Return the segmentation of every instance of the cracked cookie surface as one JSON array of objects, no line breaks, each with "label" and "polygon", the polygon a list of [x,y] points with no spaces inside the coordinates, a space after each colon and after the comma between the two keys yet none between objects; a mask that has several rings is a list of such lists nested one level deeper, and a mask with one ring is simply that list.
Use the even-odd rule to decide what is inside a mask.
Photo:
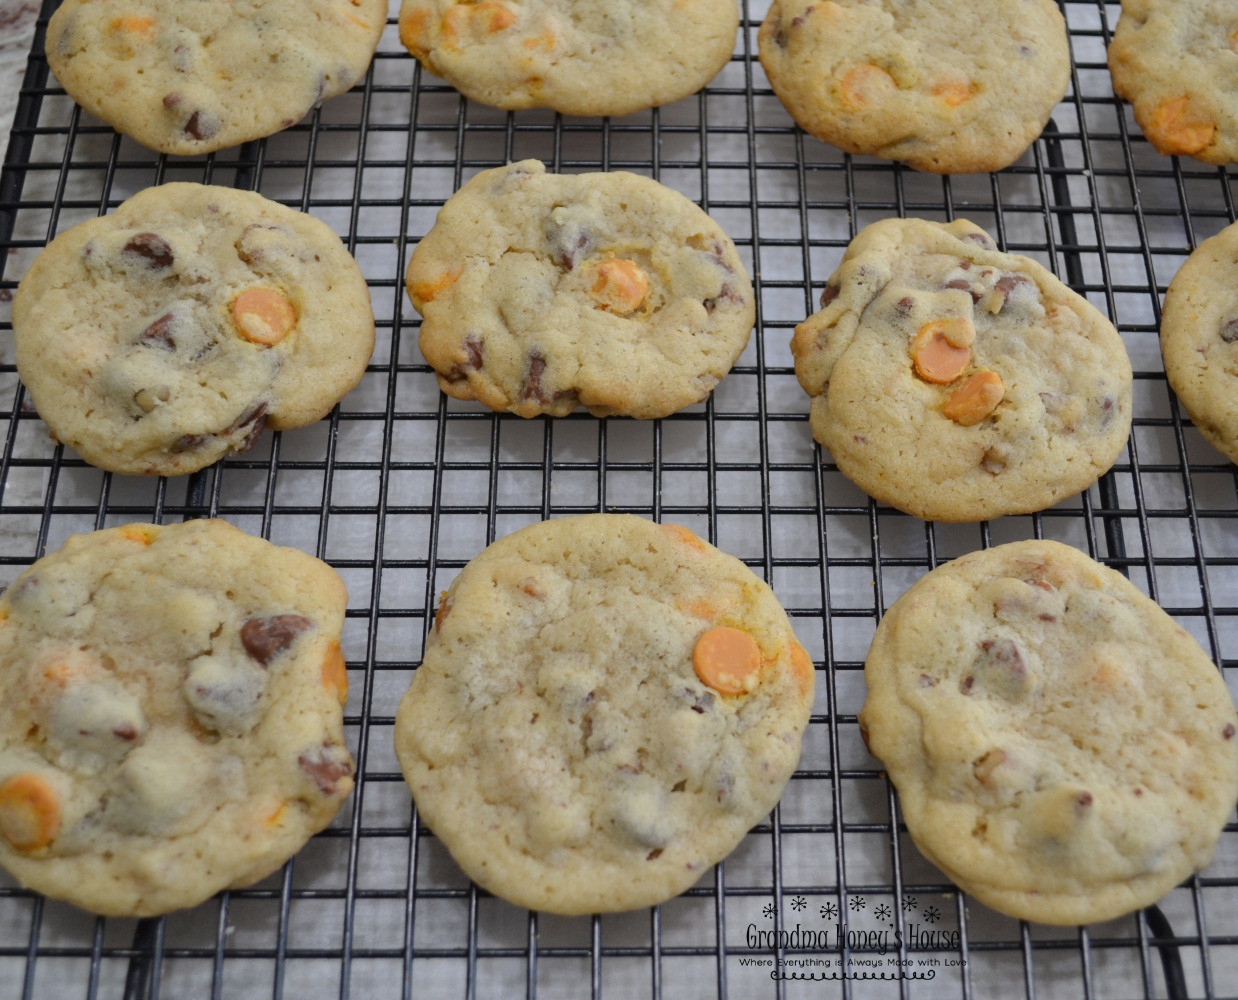
[{"label": "cracked cookie surface", "polygon": [[1238,283],[1238,224],[1232,225],[1200,244],[1175,275],[1166,294],[1162,315],[1160,338],[1166,374],[1173,389],[1204,438],[1232,461],[1238,461]]},{"label": "cracked cookie surface", "polygon": [[420,241],[409,264],[406,288],[423,319],[419,344],[446,394],[524,416],[566,415],[582,404],[596,416],[615,414],[655,419],[706,399],[746,347],[755,316],[753,291],[733,243],[708,215],[682,195],[647,178],[624,172],[563,175],[547,173],[541,161],[528,160],[478,174],[445,204],[430,232]]},{"label": "cracked cookie surface", "polygon": [[20,283],[13,307],[17,367],[38,411],[57,439],[103,470],[133,474],[186,474],[253,445],[264,426],[277,430],[303,426],[321,418],[360,381],[374,347],[374,324],[368,289],[359,268],[336,235],[323,222],[247,191],[175,182],[146,190],[123,203],[114,213],[71,228],[42,250]]},{"label": "cracked cookie surface", "polygon": [[1238,160],[1238,6],[1230,0],[1122,0],[1122,12],[1107,54],[1115,94],[1131,102],[1136,120],[1148,140],[1163,155],[1185,154],[1207,163],[1221,165]]},{"label": "cracked cookie surface", "polygon": [[66,0],[53,16],[48,27],[46,50],[50,68],[68,93],[87,110],[149,148],[175,155],[202,154],[268,136],[299,121],[316,103],[346,91],[363,78],[386,22],[388,0],[246,0],[224,3],[213,0]]},{"label": "cracked cookie surface", "polygon": [[809,133],[847,152],[903,161],[916,169],[938,173],[963,173],[999,170],[1014,162],[1042,132],[1054,107],[1064,97],[1070,78],[1070,57],[1065,24],[1056,2],[1041,0],[773,0],[759,34],[760,60],[776,93],[796,122]]},{"label": "cracked cookie surface", "polygon": [[347,596],[338,574],[311,556],[246,535],[222,521],[197,520],[165,527],[137,524],[70,537],[63,549],[36,562],[0,598],[0,863],[29,888],[107,916],[150,916],[197,904],[222,889],[249,886],[279,867],[334,816],[352,788],[353,763],[344,743],[341,705],[347,694],[347,675],[339,644]]},{"label": "cracked cookie surface", "polygon": [[546,107],[568,114],[586,116],[625,115],[678,100],[700,90],[723,68],[733,52],[740,14],[735,0],[489,0],[477,3],[454,0],[404,0],[399,19],[401,41],[428,71],[442,77],[471,99],[506,110]]},{"label": "cracked cookie surface", "polygon": [[894,603],[880,623],[865,665],[868,699],[858,718],[866,741],[895,784],[909,832],[923,853],[960,887],[987,905],[1016,918],[1056,925],[1108,921],[1151,904],[1207,863],[1238,795],[1238,718],[1221,674],[1193,638],[1124,577],[1060,542],[1025,540],[970,554],[927,574]]},{"label": "cracked cookie surface", "polygon": [[1029,258],[999,252],[986,232],[963,219],[946,225],[917,219],[888,219],[870,225],[853,239],[822,297],[822,309],[797,327],[791,344],[799,383],[812,398],[810,421],[815,439],[829,449],[841,472],[872,496],[925,520],[970,521],[1041,510],[1089,487],[1113,464],[1128,440],[1132,411],[1130,362],[1118,333],[1094,307]]},{"label": "cracked cookie surface", "polygon": [[[396,751],[421,816],[475,883],[519,906],[563,914],[619,911],[657,904],[691,887],[775,806],[796,765],[813,695],[814,669],[771,590],[738,560],[711,547],[686,529],[625,515],[587,515],[542,522],[499,540],[468,564],[443,597],[424,656],[396,717]],[[753,662],[722,677],[718,667],[750,656]]]}]

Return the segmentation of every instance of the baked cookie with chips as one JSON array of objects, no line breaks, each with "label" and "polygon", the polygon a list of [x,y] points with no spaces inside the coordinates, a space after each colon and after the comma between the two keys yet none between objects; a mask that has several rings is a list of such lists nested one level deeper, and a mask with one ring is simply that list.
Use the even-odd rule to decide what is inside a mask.
[{"label": "baked cookie with chips", "polygon": [[755,317],[753,290],[732,241],[707,214],[681,194],[650,179],[629,173],[552,174],[536,159],[478,173],[445,204],[430,232],[417,244],[405,280],[412,303],[423,316],[419,344],[446,394],[530,418],[543,413],[561,417],[584,405],[595,417],[615,414],[656,419],[706,399],[745,349]]},{"label": "baked cookie with chips", "polygon": [[813,696],[814,670],[770,588],[737,559],[716,550],[686,529],[626,515],[599,514],[563,518],[530,526],[496,542],[466,566],[441,601],[425,654],[396,716],[396,751],[421,816],[475,883],[518,906],[567,915],[626,910],[657,904],[691,887],[773,809],[796,766]]},{"label": "baked cookie with chips", "polygon": [[572,116],[620,116],[679,100],[700,90],[723,68],[734,50],[740,10],[735,0],[491,0],[403,0],[399,21],[401,41],[429,72],[446,79],[468,98],[506,110],[547,107]]},{"label": "baked cookie with chips", "polygon": [[264,428],[298,428],[324,417],[362,378],[374,346],[374,321],[366,279],[338,237],[321,221],[244,190],[173,182],[145,190],[123,203],[114,213],[81,224],[59,235],[38,255],[19,285],[12,310],[17,367],[35,406],[55,437],[100,469],[136,475],[188,474],[253,445]]},{"label": "baked cookie with chips", "polygon": [[944,174],[996,171],[1015,162],[1041,133],[1070,81],[1070,55],[1064,18],[1054,0],[773,0],[759,34],[759,56],[773,89],[796,122],[808,133],[845,151],[901,161],[918,170]]},{"label": "baked cookie with chips", "polygon": [[28,888],[107,916],[151,916],[198,904],[222,889],[248,886],[275,870],[331,821],[352,788],[353,763],[344,742],[341,708],[349,685],[339,642],[348,595],[336,572],[308,555],[246,535],[222,521],[194,520],[177,526],[132,525],[71,537],[62,549],[34,563],[0,598],[0,863]]},{"label": "baked cookie with chips", "polygon": [[295,124],[319,102],[345,92],[363,78],[386,23],[387,0],[259,0],[243,3],[214,0],[65,0],[47,25],[46,52],[50,68],[70,96],[91,113],[142,144],[159,152],[186,156],[203,154],[267,136]]},{"label": "baked cookie with chips", "polygon": [[1052,924],[1105,922],[1150,905],[1208,863],[1238,795],[1238,717],[1221,674],[1193,638],[1123,576],[1067,546],[1051,541],[1024,541],[966,555],[925,575],[892,605],[878,628],[864,667],[869,696],[858,718],[867,743],[898,789],[902,816],[915,843],[959,887],[983,903],[1015,918]]},{"label": "baked cookie with chips", "polygon": [[1135,119],[1151,144],[1163,155],[1184,154],[1206,163],[1221,165],[1238,160],[1238,6],[1227,0],[1122,0],[1122,11],[1107,56],[1115,93],[1133,105]]},{"label": "baked cookie with chips", "polygon": [[1115,461],[1128,440],[1132,408],[1130,362],[1118,333],[1100,312],[1030,258],[999,252],[987,233],[964,219],[946,225],[917,219],[885,219],[867,227],[854,238],[824,290],[821,310],[797,326],[791,345],[799,383],[812,398],[810,421],[814,437],[829,450],[841,472],[872,496],[925,520],[964,522],[1042,510],[1091,486]]}]

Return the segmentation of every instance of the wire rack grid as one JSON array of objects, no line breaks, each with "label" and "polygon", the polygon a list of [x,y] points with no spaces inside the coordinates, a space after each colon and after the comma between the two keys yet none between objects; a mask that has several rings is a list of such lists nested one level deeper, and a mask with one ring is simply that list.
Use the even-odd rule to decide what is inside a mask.
[{"label": "wire rack grid", "polygon": [[[48,437],[16,377],[10,338],[1,340],[0,584],[73,533],[130,521],[217,517],[327,559],[350,585],[344,646],[353,683],[345,720],[359,772],[355,794],[332,826],[265,883],[160,920],[102,920],[0,881],[0,995],[16,997],[701,997],[1216,997],[1232,995],[1238,961],[1238,824],[1227,825],[1213,864],[1154,907],[1126,919],[1078,930],[1020,924],[963,897],[917,853],[898,818],[896,796],[857,734],[863,659],[880,613],[919,576],[942,561],[997,542],[1035,536],[1063,539],[1122,570],[1198,637],[1232,683],[1238,637],[1238,545],[1235,470],[1200,439],[1166,387],[1157,342],[1160,295],[1192,247],[1236,218],[1229,173],[1155,155],[1112,92],[1103,56],[1119,9],[1096,0],[1062,0],[1074,54],[1072,87],[1043,136],[1014,167],[995,175],[940,178],[841,154],[794,129],[754,58],[765,0],[746,0],[734,59],[699,96],[622,120],[567,119],[549,112],[504,113],[472,104],[421,71],[398,44],[393,17],[365,82],[277,136],[200,159],[158,157],[83,114],[47,74],[43,30],[58,0],[45,0],[0,184],[0,314],[34,255],[52,236],[152,184],[187,179],[251,189],[328,221],[366,272],[378,321],[378,347],[362,384],[318,426],[263,437],[254,451],[184,479],[139,479],[99,473]],[[392,752],[393,711],[416,665],[440,590],[490,541],[538,519],[603,509],[683,523],[744,560],[772,583],[818,667],[818,693],[800,766],[779,808],[690,892],[651,911],[575,920],[523,912],[472,887],[416,815]],[[928,525],[868,500],[812,441],[788,346],[790,328],[810,311],[851,236],[866,223],[892,215],[973,219],[1005,248],[1037,258],[1114,319],[1136,367],[1134,433],[1118,465],[1092,490],[1041,514],[967,526]],[[653,177],[695,199],[731,233],[755,278],[758,318],[749,349],[708,402],[657,422],[576,417],[525,421],[445,398],[416,347],[417,317],[401,288],[408,255],[446,198],[476,171],[532,155],[559,171],[630,169]],[[774,979],[777,969],[818,979]]]}]

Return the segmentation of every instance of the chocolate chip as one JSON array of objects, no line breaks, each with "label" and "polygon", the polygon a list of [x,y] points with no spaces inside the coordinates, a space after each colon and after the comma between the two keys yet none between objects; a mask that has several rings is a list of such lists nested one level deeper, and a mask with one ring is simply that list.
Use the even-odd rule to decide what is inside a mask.
[{"label": "chocolate chip", "polygon": [[468,363],[470,367],[476,370],[482,368],[484,356],[484,345],[483,341],[476,337],[470,335],[465,338],[464,346],[468,357]]},{"label": "chocolate chip", "polygon": [[546,369],[546,362],[543,356],[537,352],[532,352],[529,357],[529,362],[524,383],[519,395],[519,401],[523,402],[534,398],[543,405],[549,402],[541,383],[541,379]]},{"label": "chocolate chip", "polygon": [[113,730],[113,735],[122,740],[131,741],[136,740],[139,734],[135,726],[130,723],[125,723]]},{"label": "chocolate chip", "polygon": [[937,680],[925,673],[920,673],[920,686],[923,688],[930,688],[936,686]]},{"label": "chocolate chip", "polygon": [[840,287],[827,284],[823,290],[820,300],[820,307],[823,308],[836,299],[840,293]]},{"label": "chocolate chip", "polygon": [[1093,803],[1093,795],[1089,792],[1085,791],[1079,793],[1076,797],[1076,802],[1080,808],[1089,808]]},{"label": "chocolate chip", "polygon": [[1021,274],[1011,273],[1002,276],[996,283],[995,289],[1003,294],[1007,299],[1018,285],[1033,285],[1032,281],[1028,278]]},{"label": "chocolate chip", "polygon": [[896,303],[895,311],[902,315],[908,315],[913,309],[915,305],[915,299],[910,296],[905,296]]},{"label": "chocolate chip", "polygon": [[248,427],[248,431],[245,436],[236,446],[235,450],[239,453],[246,452],[252,448],[265,428],[267,421],[268,402],[263,401],[254,405],[239,417],[229,430],[230,434]]},{"label": "chocolate chip", "polygon": [[968,292],[975,301],[979,301],[981,294],[973,289],[971,282],[964,279],[960,278],[951,280],[944,285],[944,288],[949,289],[963,290]]},{"label": "chocolate chip", "polygon": [[1227,320],[1223,323],[1220,329],[1220,335],[1222,340],[1227,343],[1232,343],[1238,340],[1238,317]]},{"label": "chocolate chip", "polygon": [[215,135],[219,129],[219,123],[209,116],[200,111],[195,111],[189,118],[184,127],[184,131],[197,140],[206,140]]},{"label": "chocolate chip", "polygon": [[174,254],[168,242],[157,234],[149,233],[140,233],[129,240],[122,249],[123,253],[141,258],[150,270],[159,271],[170,268],[174,261]]},{"label": "chocolate chip", "polygon": [[958,267],[963,270],[967,270],[971,269],[972,265],[971,261],[963,260],[959,260]]},{"label": "chocolate chip", "polygon": [[691,710],[699,714],[704,714],[712,708],[714,700],[712,693],[706,691],[701,693],[694,698],[694,703],[691,707]]},{"label": "chocolate chip", "polygon": [[992,239],[987,233],[981,232],[966,233],[963,238],[973,241],[986,249],[992,250],[996,250],[996,245]]},{"label": "chocolate chip", "polygon": [[322,793],[328,795],[335,794],[341,779],[351,777],[353,773],[353,767],[344,748],[328,743],[316,752],[303,753],[298,758],[298,765],[304,773],[312,779]]},{"label": "chocolate chip", "polygon": [[188,434],[180,437],[171,445],[170,450],[173,453],[182,453],[198,449],[214,435]]},{"label": "chocolate chip", "polygon": [[168,313],[155,320],[139,335],[138,344],[149,347],[171,352],[177,350],[171,334],[174,318],[173,314]]},{"label": "chocolate chip", "polygon": [[979,644],[980,652],[973,663],[972,672],[965,681],[966,687],[960,690],[965,694],[971,694],[974,685],[978,683],[981,691],[1011,701],[1019,700],[1030,690],[1033,680],[1019,648],[1013,640],[1004,637],[984,640]]},{"label": "chocolate chip", "polygon": [[300,634],[312,628],[313,624],[308,618],[294,614],[284,614],[261,618],[254,618],[246,621],[240,631],[241,641],[247,653],[260,664],[265,665],[289,648]]},{"label": "chocolate chip", "polygon": [[182,95],[178,93],[169,93],[163,97],[162,102],[164,107],[170,109],[174,108],[181,104],[184,99]]},{"label": "chocolate chip", "polygon": [[1115,401],[1112,396],[1105,396],[1101,401],[1100,406],[1101,410],[1100,427],[1103,429],[1107,428],[1112,421],[1114,413]]},{"label": "chocolate chip", "polygon": [[646,860],[650,861],[654,860],[660,856],[663,852],[663,848],[656,848],[649,853]]},{"label": "chocolate chip", "polygon": [[781,25],[779,25],[774,34],[774,41],[777,46],[785,49],[787,44],[787,37]]},{"label": "chocolate chip", "polygon": [[736,295],[729,284],[724,283],[721,288],[717,297],[702,301],[707,313],[712,314],[720,301],[732,301],[742,303],[742,296]]},{"label": "chocolate chip", "polygon": [[1235,727],[1232,723],[1226,725],[1223,730],[1223,738],[1227,740],[1232,739],[1236,731]]}]

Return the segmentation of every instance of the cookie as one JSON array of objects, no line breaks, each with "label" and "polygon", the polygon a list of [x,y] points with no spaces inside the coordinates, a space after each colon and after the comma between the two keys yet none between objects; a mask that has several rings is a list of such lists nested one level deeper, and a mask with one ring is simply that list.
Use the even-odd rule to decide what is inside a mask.
[{"label": "cookie", "polygon": [[1162,155],[1186,154],[1206,163],[1222,165],[1238,160],[1238,5],[1215,0],[1122,0],[1122,12],[1107,54],[1115,94],[1132,103],[1135,119],[1147,138]]},{"label": "cookie", "polygon": [[374,322],[366,281],[338,237],[323,222],[243,190],[174,182],[140,192],[109,215],[82,223],[59,235],[36,259],[21,281],[12,307],[17,367],[39,413],[55,437],[100,469],[137,475],[190,473],[253,445],[263,428],[292,429],[320,419],[361,380],[374,346]]},{"label": "cookie", "polygon": [[1131,421],[1131,366],[1119,335],[1098,311],[1031,259],[998,251],[987,233],[963,219],[946,225],[917,219],[886,219],[870,225],[853,239],[822,297],[822,309],[797,327],[791,345],[800,384],[812,398],[811,424],[814,437],[829,450],[841,471],[873,497],[926,520],[960,522],[1038,511],[1088,488],[1114,463],[1128,439]]},{"label": "cookie", "polygon": [[339,643],[348,594],[336,572],[314,558],[246,535],[222,521],[199,520],[164,527],[132,525],[71,537],[61,550],[36,562],[0,598],[0,863],[29,888],[108,916],[151,916],[199,903],[220,890],[248,886],[278,868],[333,817],[352,788],[353,763],[343,740],[342,707],[349,686]]},{"label": "cookie", "polygon": [[686,197],[651,180],[627,172],[549,175],[540,161],[529,160],[477,174],[442,207],[434,226],[415,249],[407,273],[407,290],[421,316],[420,347],[446,394],[524,416],[566,415],[582,404],[595,416],[617,414],[656,419],[706,399],[746,347],[755,316],[753,291],[734,246],[719,226]]},{"label": "cookie", "polygon": [[859,717],[866,742],[898,789],[902,815],[919,850],[968,894],[1011,917],[1052,924],[1079,924],[1111,920],[1151,904],[1208,862],[1238,794],[1237,716],[1222,676],[1193,638],[1123,576],[1056,541],[1023,541],[969,554],[927,574],[891,606],[878,628],[864,668],[869,694]]},{"label": "cookie", "polygon": [[320,101],[345,92],[363,78],[387,20],[387,0],[263,0],[259,3],[222,3],[217,0],[65,0],[50,20],[45,48],[50,68],[70,96],[92,114],[149,148],[175,155],[203,154],[267,136],[296,123]]},{"label": "cookie", "polygon": [[700,90],[724,67],[733,52],[740,15],[735,0],[540,0],[488,0],[468,5],[451,0],[404,0],[399,17],[400,39],[428,72],[444,78],[468,98],[502,109],[551,108],[568,115],[620,116],[676,101]]},{"label": "cookie", "polygon": [[1161,346],[1168,381],[1203,437],[1232,461],[1238,460],[1238,311],[1238,224],[1233,224],[1199,245],[1175,275],[1165,296],[1160,333]]},{"label": "cookie", "polygon": [[395,749],[421,816],[475,883],[519,906],[566,915],[626,910],[657,904],[691,887],[773,809],[796,766],[813,696],[814,670],[770,588],[736,559],[713,548],[686,529],[623,514],[566,517],[527,527],[493,544],[466,566],[441,601],[424,657],[398,710]]},{"label": "cookie", "polygon": [[847,152],[901,161],[918,170],[942,174],[995,171],[1014,163],[1041,133],[1070,82],[1070,55],[1064,19],[1052,0],[773,0],[759,33],[759,57],[774,91],[801,129]]}]

